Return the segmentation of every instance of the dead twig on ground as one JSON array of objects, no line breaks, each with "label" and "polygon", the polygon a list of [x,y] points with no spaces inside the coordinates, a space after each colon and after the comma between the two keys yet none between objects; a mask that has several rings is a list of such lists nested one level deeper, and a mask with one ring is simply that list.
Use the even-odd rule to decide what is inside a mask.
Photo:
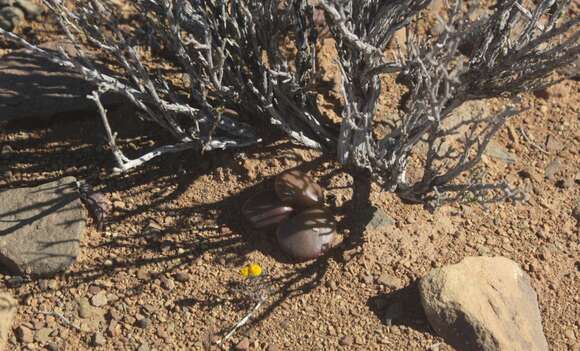
[{"label": "dead twig on ground", "polygon": [[62,314],[54,311],[36,311],[36,313],[51,316],[56,318],[62,322],[63,324],[76,330],[80,332],[82,332],[81,328],[77,326],[69,320]]}]

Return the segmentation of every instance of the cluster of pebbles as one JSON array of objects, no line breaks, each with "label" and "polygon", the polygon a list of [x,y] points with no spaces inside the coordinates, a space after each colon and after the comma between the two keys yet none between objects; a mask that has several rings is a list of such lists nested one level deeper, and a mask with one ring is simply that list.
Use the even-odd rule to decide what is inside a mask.
[{"label": "cluster of pebbles", "polygon": [[316,258],[332,247],[333,242],[336,235],[336,221],[323,202],[323,189],[309,176],[298,170],[289,170],[277,176],[274,183],[274,191],[268,190],[259,193],[248,199],[242,207],[242,213],[249,227],[255,230],[271,232],[275,229],[276,237],[281,249],[290,256],[299,261],[305,261]]}]

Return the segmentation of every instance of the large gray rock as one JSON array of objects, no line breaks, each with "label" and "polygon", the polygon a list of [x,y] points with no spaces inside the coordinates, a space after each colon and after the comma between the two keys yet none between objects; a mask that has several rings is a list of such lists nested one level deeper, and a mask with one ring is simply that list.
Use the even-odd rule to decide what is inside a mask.
[{"label": "large gray rock", "polygon": [[5,349],[5,346],[7,342],[11,328],[12,323],[16,312],[17,303],[15,299],[8,293],[4,292],[5,293],[0,293],[0,351]]},{"label": "large gray rock", "polygon": [[0,265],[17,274],[26,275],[49,276],[65,270],[78,256],[81,237],[85,229],[85,221],[84,210],[76,186],[74,177],[66,177],[59,180],[31,188],[21,188],[0,190]]},{"label": "large gray rock", "polygon": [[[21,49],[13,52],[0,58],[0,112],[0,122],[9,120],[27,118],[48,119],[56,115],[78,111],[96,110],[95,103],[85,97],[95,89],[95,86],[83,80],[81,76],[27,50]],[[106,93],[103,97],[103,104],[109,106],[124,101],[117,95]],[[59,50],[60,44],[53,44],[49,43],[41,46],[47,50]],[[74,55],[74,51],[65,43],[64,48],[70,55]]]},{"label": "large gray rock", "polygon": [[502,257],[469,257],[456,264],[433,270],[419,282],[421,300],[428,320],[435,331],[445,338],[447,342],[459,350],[467,351],[474,350],[490,351],[495,350],[525,351],[548,350],[548,345],[543,332],[536,294],[530,284],[528,275],[512,260]]}]

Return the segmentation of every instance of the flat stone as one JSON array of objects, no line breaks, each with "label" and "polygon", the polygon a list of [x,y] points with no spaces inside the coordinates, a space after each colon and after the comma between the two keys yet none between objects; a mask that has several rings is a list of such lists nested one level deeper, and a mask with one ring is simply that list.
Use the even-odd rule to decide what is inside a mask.
[{"label": "flat stone", "polygon": [[517,157],[511,153],[510,153],[497,143],[492,140],[488,145],[484,153],[489,156],[502,161],[507,164],[513,164],[517,161]]},{"label": "flat stone", "polygon": [[7,343],[14,317],[16,313],[17,306],[17,302],[8,292],[0,293],[0,350],[4,350]]},{"label": "flat stone", "polygon": [[[96,87],[92,84],[87,82],[79,75],[25,49],[20,49],[12,52],[0,58],[0,117],[0,121],[29,118],[42,119],[48,119],[58,114],[80,111],[96,111],[96,107],[94,102],[86,98]],[[102,103],[106,106],[123,103],[118,94],[104,94]],[[59,50],[59,46],[64,46],[65,51],[75,54],[70,45],[59,43],[48,43],[40,46],[47,50]]]},{"label": "flat stone", "polygon": [[456,264],[432,270],[426,277],[422,278],[419,284],[421,299],[427,318],[433,329],[452,346],[459,350],[483,350],[488,351],[511,350],[515,351],[536,350],[549,350],[543,331],[536,293],[531,286],[529,276],[513,261],[503,257],[469,257]]},{"label": "flat stone", "polygon": [[0,265],[19,275],[50,276],[66,270],[76,259],[79,253],[79,244],[85,228],[85,221],[84,210],[76,186],[74,177],[65,177],[59,180],[30,188],[20,188],[0,190]]},{"label": "flat stone", "polygon": [[366,227],[367,230],[379,230],[385,227],[385,226],[394,224],[393,219],[386,214],[382,209],[372,206],[369,210],[372,216],[369,222]]}]

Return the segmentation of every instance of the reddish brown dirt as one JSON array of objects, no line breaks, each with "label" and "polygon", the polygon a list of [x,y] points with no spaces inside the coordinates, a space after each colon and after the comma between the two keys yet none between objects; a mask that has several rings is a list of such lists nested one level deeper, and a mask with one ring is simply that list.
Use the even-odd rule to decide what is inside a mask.
[{"label": "reddish brown dirt", "polygon": [[[82,254],[69,272],[48,280],[31,280],[16,288],[5,287],[9,276],[0,276],[0,283],[21,302],[14,327],[51,328],[49,340],[61,350],[137,350],[143,343],[156,350],[202,350],[204,341],[220,339],[247,311],[250,301],[239,300],[231,285],[243,281],[237,271],[248,262],[259,262],[269,273],[275,291],[248,325],[235,334],[232,345],[248,337],[251,350],[341,350],[452,350],[429,327],[422,313],[414,282],[431,269],[474,255],[502,255],[517,261],[530,275],[539,300],[545,333],[552,350],[579,349],[579,286],[578,223],[571,214],[579,205],[580,83],[568,79],[549,89],[547,98],[528,94],[522,103],[531,108],[510,122],[495,140],[518,158],[512,166],[486,156],[483,162],[492,179],[505,179],[529,192],[529,202],[492,204],[484,208],[474,204],[446,206],[431,214],[420,206],[406,203],[373,185],[369,203],[385,211],[395,223],[375,231],[364,231],[367,210],[351,200],[353,192],[365,194],[365,184],[353,184],[352,176],[316,152],[299,148],[283,140],[247,150],[240,154],[217,153],[201,156],[188,152],[165,157],[126,175],[110,175],[112,160],[95,131],[102,127],[95,115],[59,116],[48,123],[15,123],[1,126],[0,145],[9,144],[13,150],[9,159],[0,160],[0,187],[30,186],[66,175],[88,180],[113,200],[115,210],[106,232],[97,232],[92,222],[82,243]],[[299,264],[291,263],[277,248],[271,234],[246,232],[240,220],[240,204],[250,195],[269,185],[272,177],[293,166],[309,172],[334,196],[341,243],[319,260]],[[164,138],[138,138],[142,126],[123,118],[128,111],[113,112],[113,128],[132,131],[119,136],[122,147],[135,157],[136,149],[161,144]],[[104,290],[108,302],[86,318],[79,318],[77,300],[94,296]],[[12,336],[8,348],[12,350],[42,350],[47,344],[35,342],[25,345]],[[379,110],[392,112],[401,91],[394,89],[387,93]],[[76,330],[39,311],[60,311],[82,330]],[[393,303],[402,303],[402,316],[389,323],[383,314]],[[543,176],[546,166],[558,158],[562,166],[550,180]],[[94,348],[92,341],[94,333],[102,333],[106,344]],[[135,320],[146,317],[151,324],[141,329]],[[501,101],[490,101],[490,110],[498,109]],[[548,137],[554,137],[558,144],[545,145]],[[523,128],[532,140],[524,139],[518,128]]]}]

